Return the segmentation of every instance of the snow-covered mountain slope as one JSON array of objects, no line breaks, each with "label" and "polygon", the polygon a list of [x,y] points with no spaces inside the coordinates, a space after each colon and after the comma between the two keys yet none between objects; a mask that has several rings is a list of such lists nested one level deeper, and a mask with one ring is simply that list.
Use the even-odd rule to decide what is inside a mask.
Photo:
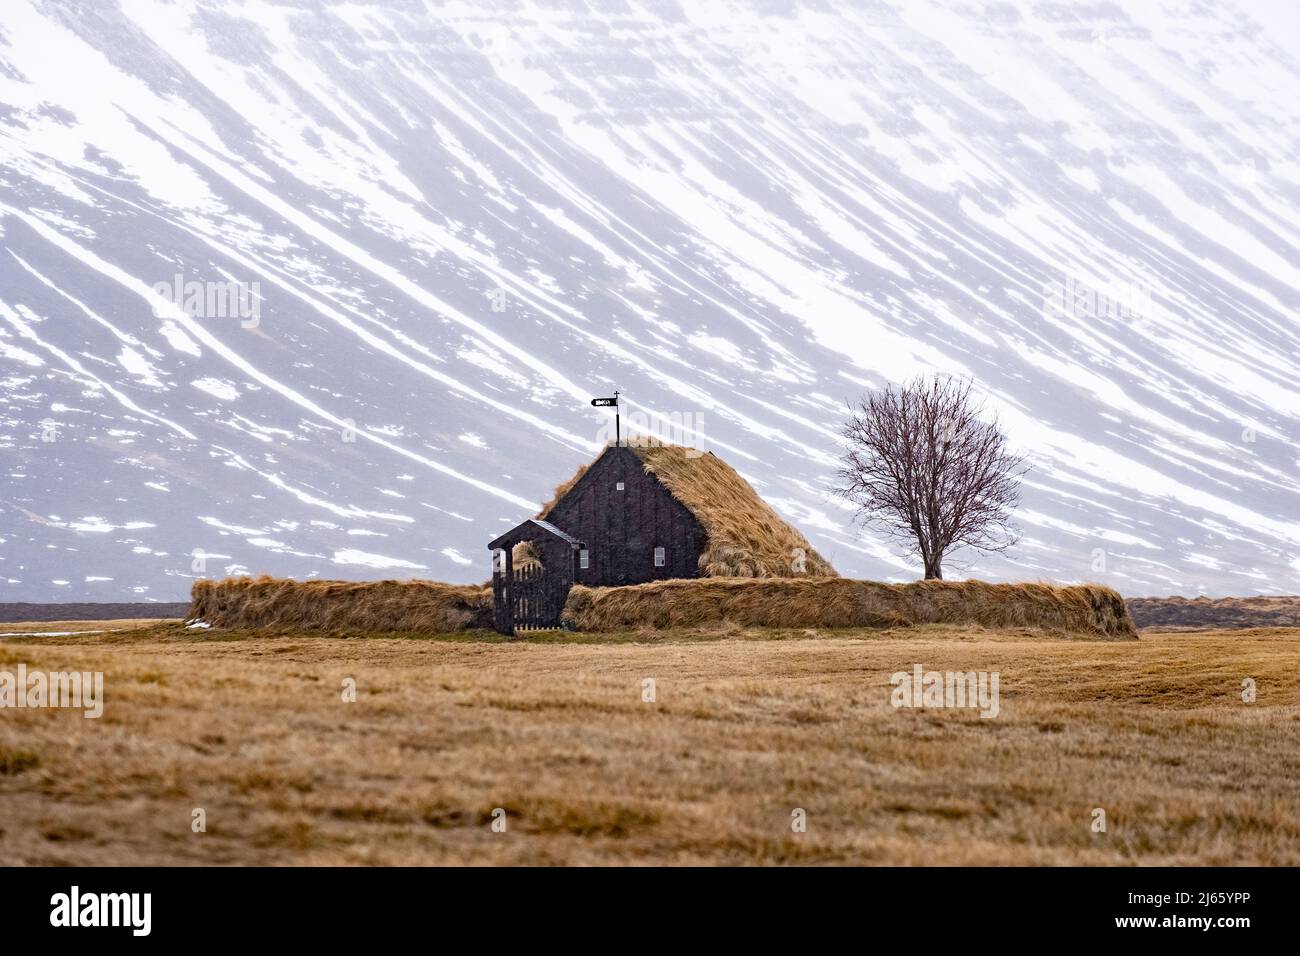
[{"label": "snow-covered mountain slope", "polygon": [[[1025,539],[1013,553],[967,564],[981,578],[1104,581],[1130,594],[1300,592],[1300,60],[1300,13],[1285,3],[807,2],[446,3],[3,0],[0,24],[0,600],[177,600],[197,575],[231,572],[484,581],[488,540],[525,516],[604,441],[606,416],[587,401],[620,387],[632,413],[686,416],[687,440],[725,456],[846,575],[914,577],[884,542],[853,529],[847,508],[829,494],[844,403],[870,385],[932,369],[972,376],[1034,466],[1019,516]],[[158,294],[178,282],[253,283],[243,318]]]}]

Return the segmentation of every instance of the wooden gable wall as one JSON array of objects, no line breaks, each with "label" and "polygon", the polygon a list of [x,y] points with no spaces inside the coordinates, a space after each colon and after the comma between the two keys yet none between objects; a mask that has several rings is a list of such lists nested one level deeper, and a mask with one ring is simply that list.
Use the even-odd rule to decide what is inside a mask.
[{"label": "wooden gable wall", "polygon": [[[589,552],[590,567],[576,570],[576,583],[596,586],[632,584],[667,578],[691,578],[699,576],[698,559],[706,544],[706,532],[691,512],[675,499],[654,475],[647,473],[641,460],[628,448],[610,447],[593,463],[574,487],[548,512],[545,519],[584,543]],[[665,547],[665,567],[654,567],[654,547]]]}]

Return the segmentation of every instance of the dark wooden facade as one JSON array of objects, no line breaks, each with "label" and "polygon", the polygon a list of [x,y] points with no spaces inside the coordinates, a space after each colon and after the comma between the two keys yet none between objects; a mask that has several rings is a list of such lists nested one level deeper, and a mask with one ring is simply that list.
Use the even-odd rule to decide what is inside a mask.
[{"label": "dark wooden facade", "polygon": [[[607,586],[627,585],[672,578],[699,577],[698,560],[706,544],[707,534],[693,513],[673,497],[655,475],[647,472],[640,458],[626,447],[608,447],[542,519],[528,519],[488,544],[494,553],[493,582],[496,630],[509,635],[523,628],[560,628],[563,607],[572,584]],[[531,543],[541,563],[516,568],[512,548],[524,542]],[[663,549],[663,565],[656,565],[656,548]]]},{"label": "dark wooden facade", "polygon": [[[588,567],[575,570],[577,584],[609,586],[643,583],[661,579],[698,577],[698,559],[706,544],[706,532],[692,513],[672,496],[654,474],[647,473],[641,459],[627,447],[608,447],[546,516],[546,520],[580,542],[588,557]],[[664,549],[664,566],[656,567],[654,561],[656,546]]]}]

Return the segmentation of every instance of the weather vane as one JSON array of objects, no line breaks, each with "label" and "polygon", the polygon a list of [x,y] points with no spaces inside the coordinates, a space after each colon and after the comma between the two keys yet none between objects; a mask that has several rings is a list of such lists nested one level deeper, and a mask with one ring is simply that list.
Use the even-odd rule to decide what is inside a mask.
[{"label": "weather vane", "polygon": [[615,447],[621,446],[621,429],[618,400],[620,392],[616,389],[612,398],[593,398],[591,401],[592,406],[599,407],[612,407],[615,409],[616,438]]}]

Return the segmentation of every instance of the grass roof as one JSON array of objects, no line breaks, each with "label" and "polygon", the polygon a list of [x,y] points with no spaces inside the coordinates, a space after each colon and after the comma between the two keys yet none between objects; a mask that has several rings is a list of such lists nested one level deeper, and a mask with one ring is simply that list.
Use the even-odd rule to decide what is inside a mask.
[{"label": "grass roof", "polygon": [[[837,573],[797,529],[780,517],[732,467],[712,453],[677,445],[633,444],[626,447],[640,459],[647,472],[653,474],[676,500],[692,512],[709,537],[699,560],[700,574],[711,577],[837,577]],[[559,486],[537,517],[544,518],[585,474],[590,465],[583,466],[571,479]]]}]

